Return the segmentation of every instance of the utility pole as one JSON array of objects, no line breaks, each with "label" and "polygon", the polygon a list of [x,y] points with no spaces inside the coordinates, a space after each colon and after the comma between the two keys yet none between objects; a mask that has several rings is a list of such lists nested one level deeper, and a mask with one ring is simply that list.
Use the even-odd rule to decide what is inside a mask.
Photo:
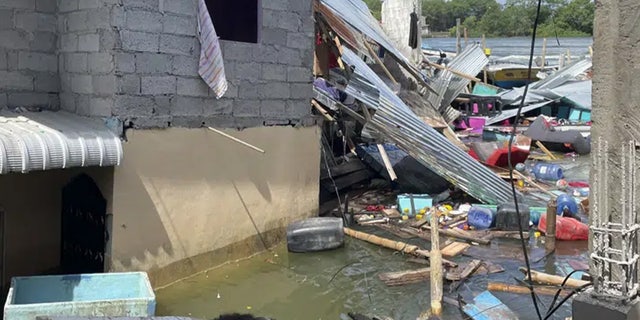
[{"label": "utility pole", "polygon": [[460,41],[461,35],[460,29],[461,25],[461,20],[460,18],[456,18],[456,54],[459,54],[461,51],[461,39]]}]

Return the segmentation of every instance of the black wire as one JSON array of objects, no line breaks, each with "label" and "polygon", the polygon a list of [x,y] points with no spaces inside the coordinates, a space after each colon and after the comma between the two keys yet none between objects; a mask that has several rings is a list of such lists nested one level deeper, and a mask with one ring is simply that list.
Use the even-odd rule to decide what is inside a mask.
[{"label": "black wire", "polygon": [[[526,243],[524,237],[522,222],[520,218],[520,214],[517,194],[513,177],[512,148],[513,142],[516,132],[519,119],[524,106],[526,97],[529,87],[529,82],[531,78],[534,53],[535,49],[535,42],[537,29],[539,21],[542,0],[538,0],[536,15],[533,27],[533,32],[532,36],[530,54],[529,58],[527,82],[525,86],[524,91],[513,125],[513,130],[510,137],[508,147],[508,160],[510,179],[516,214],[518,222],[519,232],[522,248],[524,255],[528,279],[530,283],[532,282],[531,269]],[[529,288],[538,319],[542,320],[542,316],[540,312],[537,296],[532,286],[529,284]]]},{"label": "black wire", "polygon": [[553,309],[558,298],[564,286],[571,276],[577,272],[583,271],[581,270],[574,270],[567,275],[561,284],[560,288],[558,290],[554,296],[554,297],[551,304],[548,309],[546,315],[549,315],[551,311],[551,309]]},{"label": "black wire", "polygon": [[547,314],[543,320],[547,320],[550,317],[567,301],[574,295],[578,293],[588,287],[592,285],[592,283],[589,283],[575,289],[571,292],[562,300],[560,302],[555,308],[551,310],[551,311],[548,315]]}]

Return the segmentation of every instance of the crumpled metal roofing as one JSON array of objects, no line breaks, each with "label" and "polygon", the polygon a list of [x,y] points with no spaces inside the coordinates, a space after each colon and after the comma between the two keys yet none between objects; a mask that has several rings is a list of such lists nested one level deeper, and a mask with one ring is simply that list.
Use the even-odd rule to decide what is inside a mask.
[{"label": "crumpled metal roofing", "polygon": [[[529,90],[525,99],[525,105],[528,104],[543,101],[549,98],[549,92],[563,85],[576,79],[581,74],[585,72],[592,67],[592,62],[590,58],[586,58],[575,62],[560,70],[548,76],[545,79],[529,84]],[[519,104],[522,98],[524,91],[524,87],[519,87],[502,93],[501,96],[504,105],[510,105]]]},{"label": "crumpled metal roofing", "polygon": [[[454,110],[450,106],[453,101],[464,89],[469,84],[470,80],[459,76],[447,70],[441,70],[432,81],[431,84],[435,92],[429,92],[428,100],[439,110],[448,123],[454,120],[461,114],[451,111]],[[473,76],[477,75],[487,64],[489,60],[479,45],[473,44],[468,46],[458,55],[453,59],[447,67],[452,70]]]},{"label": "crumpled metal roofing", "polygon": [[[375,41],[396,57],[410,64],[409,60],[396,48],[383,30],[379,23],[371,14],[367,5],[361,0],[318,0],[321,5],[331,10],[336,15],[360,32]],[[355,47],[364,54],[369,55],[368,50],[360,45]],[[334,31],[341,33],[341,30],[334,28]],[[343,39],[348,35],[340,34]],[[348,38],[354,38],[352,35]],[[353,47],[358,44],[352,44]]]},{"label": "crumpled metal roofing", "polygon": [[358,93],[366,91],[358,88],[362,81],[349,82],[347,88],[354,87],[355,98],[377,110],[365,127],[378,132],[404,150],[428,168],[480,201],[491,204],[498,204],[513,200],[510,185],[448,140],[441,134],[419,119],[410,109],[369,67],[357,54],[344,47],[342,58],[346,63],[355,68],[353,72],[377,87],[379,91],[378,104],[368,105],[372,98]]},{"label": "crumpled metal roofing", "polygon": [[99,120],[82,117],[64,112],[27,112],[17,113],[8,111],[0,114],[0,173],[20,172],[25,173],[32,171],[94,166],[115,166],[121,163],[123,155],[122,145],[119,137],[112,132]]},{"label": "crumpled metal roofing", "polygon": [[[486,121],[486,125],[491,125],[505,120],[516,116],[518,112],[518,108],[513,108],[515,109],[504,110],[499,114],[491,118]],[[543,102],[529,105],[523,107],[521,113],[523,114],[530,111],[540,108],[546,105],[551,103],[553,101],[547,101]]]}]

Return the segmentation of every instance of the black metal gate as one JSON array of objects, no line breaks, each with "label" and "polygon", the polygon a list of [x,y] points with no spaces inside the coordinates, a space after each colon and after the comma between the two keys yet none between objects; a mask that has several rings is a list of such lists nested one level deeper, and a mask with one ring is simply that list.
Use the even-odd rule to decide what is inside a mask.
[{"label": "black metal gate", "polygon": [[107,202],[91,177],[81,173],[63,188],[62,199],[62,224],[61,255],[61,267],[64,274],[93,273],[104,272],[104,256],[107,238],[106,227],[106,208]]}]

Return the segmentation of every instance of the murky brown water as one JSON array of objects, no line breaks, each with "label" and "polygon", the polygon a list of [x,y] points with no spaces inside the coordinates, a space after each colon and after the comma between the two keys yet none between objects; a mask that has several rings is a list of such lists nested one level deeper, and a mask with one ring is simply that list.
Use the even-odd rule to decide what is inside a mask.
[{"label": "murky brown water", "polygon": [[[277,247],[273,252],[262,254],[253,258],[224,266],[173,285],[157,292],[158,304],[158,315],[176,315],[211,319],[224,312],[248,312],[281,320],[320,319],[341,319],[339,314],[354,311],[392,317],[396,320],[415,319],[421,312],[429,307],[429,284],[425,283],[396,287],[387,287],[376,277],[379,272],[397,271],[424,267],[406,261],[406,256],[353,239],[347,239],[345,247],[330,252],[300,254],[288,253],[284,245]],[[487,281],[497,281],[515,284],[514,278],[523,279],[517,268],[524,265],[524,261],[501,258],[507,252],[518,252],[519,241],[515,240],[493,241],[491,246],[497,257],[483,257],[503,266],[507,271],[487,276],[475,276],[470,278],[459,287],[457,293],[450,294],[445,281],[445,294],[455,298],[458,292],[468,301],[486,289]],[[532,257],[534,269],[557,273],[556,262],[572,260],[586,261],[587,242],[559,242],[557,255],[542,259],[540,239],[531,239]],[[492,293],[523,319],[537,319],[530,296],[505,293]],[[462,319],[458,309],[445,303],[443,319]],[[563,319],[571,314],[567,305],[559,311],[553,319]],[[428,242],[412,238],[411,242],[429,248]],[[542,296],[542,301],[547,307],[551,298]],[[470,257],[458,257],[458,261],[467,261]],[[381,233],[372,228],[366,231]]]}]

